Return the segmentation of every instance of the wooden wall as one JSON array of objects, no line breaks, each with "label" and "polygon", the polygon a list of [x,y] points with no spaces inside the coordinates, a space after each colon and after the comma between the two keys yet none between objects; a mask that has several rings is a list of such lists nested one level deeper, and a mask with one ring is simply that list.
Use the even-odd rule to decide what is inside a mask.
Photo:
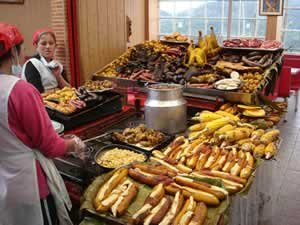
[{"label": "wooden wall", "polygon": [[148,21],[149,36],[149,40],[155,40],[159,39],[159,0],[147,0],[148,7],[149,13],[148,11],[149,16]]},{"label": "wooden wall", "polygon": [[14,24],[18,27],[23,35],[25,40],[24,45],[25,43],[25,55],[31,55],[36,51],[32,45],[32,38],[33,32],[37,29],[45,27],[51,27],[51,13],[50,0],[25,0],[23,4],[14,4],[0,3],[0,21],[9,23]]},{"label": "wooden wall", "polygon": [[126,29],[125,25],[126,21],[125,8],[125,0],[77,0],[78,35],[79,39],[80,70],[81,82],[91,78],[92,74],[122,54],[126,49]]},{"label": "wooden wall", "polygon": [[131,46],[144,42],[146,38],[145,36],[146,22],[146,0],[125,0],[126,14],[131,19],[132,23],[132,35],[130,38],[130,43],[128,43],[128,46]]}]

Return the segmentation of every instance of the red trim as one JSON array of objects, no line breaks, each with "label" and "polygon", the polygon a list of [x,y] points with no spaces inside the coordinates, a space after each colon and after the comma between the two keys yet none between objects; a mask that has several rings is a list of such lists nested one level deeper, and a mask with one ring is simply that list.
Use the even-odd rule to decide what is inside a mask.
[{"label": "red trim", "polygon": [[67,6],[67,20],[68,38],[70,57],[71,80],[71,85],[76,87],[80,86],[80,78],[79,59],[79,44],[78,40],[77,19],[77,15],[76,10],[77,8],[76,1],[70,0],[66,0]]}]

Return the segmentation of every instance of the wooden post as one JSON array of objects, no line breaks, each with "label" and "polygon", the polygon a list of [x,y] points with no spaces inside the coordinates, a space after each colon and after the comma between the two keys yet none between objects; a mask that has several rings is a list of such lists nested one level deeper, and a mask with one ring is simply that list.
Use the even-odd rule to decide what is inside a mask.
[{"label": "wooden post", "polygon": [[276,40],[277,28],[277,16],[267,16],[267,20],[266,33],[266,40]]}]

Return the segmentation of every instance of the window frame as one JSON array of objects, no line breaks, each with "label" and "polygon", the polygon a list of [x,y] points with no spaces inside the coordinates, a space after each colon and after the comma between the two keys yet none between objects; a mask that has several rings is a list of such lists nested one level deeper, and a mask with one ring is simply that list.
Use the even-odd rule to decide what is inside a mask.
[{"label": "window frame", "polygon": [[[180,17],[176,16],[161,16],[160,13],[158,14],[159,26],[159,38],[168,33],[162,33],[160,29],[160,21],[164,19],[170,19],[174,20],[179,19],[188,19],[189,29],[188,27],[189,33],[185,35],[192,39],[197,38],[197,36],[192,35],[191,27],[191,21],[197,19],[201,19],[205,20],[205,26],[204,30],[207,31],[208,29],[208,22],[206,21],[213,20],[220,20],[221,24],[220,31],[218,32],[218,36],[224,38],[222,39],[227,39],[240,37],[247,38],[253,37],[253,35],[249,36],[244,35],[243,37],[241,34],[241,30],[242,29],[241,21],[251,20],[255,21],[254,26],[254,36],[263,39],[266,37],[266,33],[264,36],[259,35],[258,31],[259,23],[258,21],[265,21],[267,26],[267,18],[260,18],[259,13],[259,1],[256,1],[257,12],[255,17],[241,17],[243,0],[222,0],[222,15],[219,17],[207,17],[207,5],[205,5],[204,12],[204,16],[184,16]],[[233,1],[239,1],[239,15],[238,19],[233,19],[232,14]],[[232,35],[232,20],[238,20],[239,23],[237,36]],[[160,2],[172,2],[171,0],[159,0],[159,13],[160,11]],[[176,26],[176,22],[173,21],[172,25],[173,29],[171,30],[175,31]],[[201,1],[205,2],[207,0],[189,0],[188,2],[196,1],[201,2]],[[226,9],[225,5],[228,1],[228,12],[226,13]],[[180,1],[181,0],[173,0],[173,2]],[[227,19],[227,27],[225,27],[226,21]],[[174,4],[174,13],[176,9]]]},{"label": "window frame", "polygon": [[[300,5],[299,3],[299,7],[288,7],[288,1],[290,0],[285,0],[283,8],[283,17],[280,29],[280,39],[285,46],[285,39],[284,41],[285,33],[288,32],[296,32],[300,34],[300,29],[291,29],[287,28],[288,20],[288,11],[291,10],[299,10],[299,14],[300,12]],[[290,53],[299,53],[300,51],[300,47],[296,48],[287,48],[286,51],[288,51]]]}]

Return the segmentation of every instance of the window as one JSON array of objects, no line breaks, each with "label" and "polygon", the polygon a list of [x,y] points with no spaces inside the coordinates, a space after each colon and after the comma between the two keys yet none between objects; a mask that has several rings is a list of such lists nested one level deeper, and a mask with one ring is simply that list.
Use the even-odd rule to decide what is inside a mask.
[{"label": "window", "polygon": [[[258,0],[161,0],[159,5],[160,9],[160,36],[171,33],[175,31],[178,31],[192,39],[197,40],[198,38],[198,31],[201,30],[204,34],[208,34],[210,31],[210,26],[213,26],[220,42],[228,37],[257,37],[264,38],[266,29],[266,17],[260,17],[258,14]],[[232,10],[231,29],[228,34],[228,28],[229,18],[228,13],[229,1],[232,3]]]},{"label": "window", "polygon": [[282,36],[282,40],[287,51],[294,52],[300,52],[300,25],[299,21],[300,7],[300,1],[298,0],[285,0],[284,12],[283,23]]}]

